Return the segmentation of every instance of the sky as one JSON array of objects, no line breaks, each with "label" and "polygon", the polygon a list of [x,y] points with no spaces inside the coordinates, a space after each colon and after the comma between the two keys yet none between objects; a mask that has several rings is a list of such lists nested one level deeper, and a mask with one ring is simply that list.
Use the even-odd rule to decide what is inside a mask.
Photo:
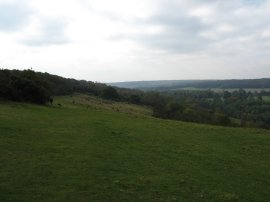
[{"label": "sky", "polygon": [[36,71],[45,72],[66,77],[101,82],[136,81],[142,80],[209,79],[242,79],[265,78],[270,77],[270,0],[131,0],[0,0],[0,69],[32,69]]}]

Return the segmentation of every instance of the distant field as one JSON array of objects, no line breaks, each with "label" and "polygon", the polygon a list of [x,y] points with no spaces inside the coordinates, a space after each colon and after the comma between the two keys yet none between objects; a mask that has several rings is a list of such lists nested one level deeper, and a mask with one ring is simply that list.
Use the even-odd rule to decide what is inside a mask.
[{"label": "distant field", "polygon": [[[238,89],[240,88],[221,89],[223,88],[199,88],[190,87],[186,88],[183,88],[169,89],[174,91],[179,90],[189,90],[193,91],[204,90],[211,90],[215,92],[220,92],[227,91],[231,92],[240,90]],[[244,88],[242,89],[248,92],[260,92],[264,90],[266,91],[270,91],[270,88]]]},{"label": "distant field", "polygon": [[270,102],[270,96],[264,96],[262,97],[264,101]]},{"label": "distant field", "polygon": [[[242,89],[248,92],[253,92],[251,93],[258,91],[256,92],[260,92],[264,90],[265,91],[270,91],[270,88],[244,88]],[[222,91],[228,91],[230,92],[239,90],[239,88],[231,89],[223,89],[213,88],[215,89],[210,89],[217,92]]]},{"label": "distant field", "polygon": [[150,109],[126,104],[106,101],[91,97],[79,95],[70,97],[59,97],[54,99],[54,106],[47,107],[28,104],[8,103],[0,102],[0,202],[19,201],[26,202],[35,201],[74,201],[78,202],[99,201],[226,201],[270,201],[270,132],[262,129],[247,129],[223,127],[195,124],[152,118]]}]

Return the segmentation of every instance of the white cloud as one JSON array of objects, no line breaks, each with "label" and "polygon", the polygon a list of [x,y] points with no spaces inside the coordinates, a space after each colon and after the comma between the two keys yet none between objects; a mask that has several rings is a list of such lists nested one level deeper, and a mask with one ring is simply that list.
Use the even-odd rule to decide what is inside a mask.
[{"label": "white cloud", "polygon": [[214,0],[147,0],[143,1],[121,0],[45,0],[0,0],[0,60],[2,66],[13,68],[27,68],[32,67],[39,71],[45,71],[60,75],[82,79],[104,81],[111,81],[151,79],[196,79],[219,78],[241,78],[270,77],[269,59],[270,55],[270,23],[270,0],[228,0],[224,1]]},{"label": "white cloud", "polygon": [[56,19],[44,19],[40,20],[36,20],[31,26],[27,27],[22,35],[26,35],[22,37],[21,43],[22,43],[29,46],[47,46],[51,45],[64,44],[69,42],[69,41],[65,33],[66,25],[64,22],[55,20]]},{"label": "white cloud", "polygon": [[0,2],[0,32],[14,32],[19,30],[24,26],[26,25],[29,19],[30,13],[31,12],[29,8],[23,4],[19,3],[12,2],[6,3],[8,2]]}]

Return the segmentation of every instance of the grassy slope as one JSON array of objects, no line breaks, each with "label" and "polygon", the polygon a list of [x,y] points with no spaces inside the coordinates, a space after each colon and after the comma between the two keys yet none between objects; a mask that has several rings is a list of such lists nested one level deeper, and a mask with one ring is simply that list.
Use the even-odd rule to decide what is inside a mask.
[{"label": "grassy slope", "polygon": [[[146,115],[150,112],[145,108],[105,102],[91,98],[58,98],[54,103],[61,103],[63,107],[45,107],[26,104],[6,103],[0,103],[0,201],[150,201],[270,201],[270,131],[254,129],[227,128],[156,119]],[[71,104],[74,99],[76,104]]]}]

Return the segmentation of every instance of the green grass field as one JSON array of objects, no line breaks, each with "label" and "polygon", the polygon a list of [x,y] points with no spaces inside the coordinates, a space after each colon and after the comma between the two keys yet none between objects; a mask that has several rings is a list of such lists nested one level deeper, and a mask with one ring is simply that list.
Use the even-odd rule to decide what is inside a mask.
[{"label": "green grass field", "polygon": [[87,202],[96,201],[196,201],[270,201],[270,132],[262,129],[247,129],[212,126],[157,119],[150,116],[151,110],[133,105],[104,101],[91,97],[81,96],[56,98],[53,107],[0,102],[0,201],[6,202],[11,201],[34,202],[41,201],[83,201]]}]

